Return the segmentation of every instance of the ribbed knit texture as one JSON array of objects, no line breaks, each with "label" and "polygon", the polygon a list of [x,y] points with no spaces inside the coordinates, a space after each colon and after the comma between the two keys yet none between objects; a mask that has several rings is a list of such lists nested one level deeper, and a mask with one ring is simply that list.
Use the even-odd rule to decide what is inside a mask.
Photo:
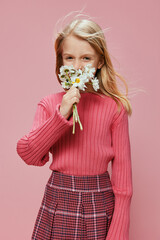
[{"label": "ribbed knit texture", "polygon": [[59,110],[64,92],[58,92],[45,97],[38,102],[32,128],[29,133],[21,138],[17,143],[17,152],[22,159],[29,165],[42,166],[49,160],[49,152],[52,153],[52,162],[50,165],[50,169],[59,171],[67,174],[78,175],[92,175],[101,174],[108,170],[108,164],[112,159],[112,172],[111,181],[115,197],[115,207],[112,220],[106,240],[129,240],[130,212],[130,205],[133,192],[132,181],[131,154],[128,123],[128,115],[123,105],[120,112],[118,111],[116,102],[111,98],[107,96],[102,97],[92,93],[82,91],[80,101],[77,105],[79,115],[83,128],[82,132],[77,121],[76,125],[75,134],[72,134],[73,122],[73,115],[68,119],[62,116]]}]

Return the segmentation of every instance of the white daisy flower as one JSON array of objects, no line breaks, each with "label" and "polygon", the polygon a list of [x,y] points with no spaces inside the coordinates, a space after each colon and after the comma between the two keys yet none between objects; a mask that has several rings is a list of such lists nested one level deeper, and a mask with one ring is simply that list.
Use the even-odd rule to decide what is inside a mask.
[{"label": "white daisy flower", "polygon": [[93,65],[89,64],[85,66],[84,73],[87,74],[87,75],[89,79],[94,77],[95,69],[96,68],[91,68],[91,66]]},{"label": "white daisy flower", "polygon": [[97,91],[99,88],[99,81],[96,76],[94,79],[91,79],[92,84],[95,91]]},{"label": "white daisy flower", "polygon": [[61,82],[62,87],[66,89],[70,89],[71,86],[66,84],[66,82]]},{"label": "white daisy flower", "polygon": [[85,83],[84,76],[72,76],[71,78],[71,82],[74,86],[79,88],[81,90],[85,91],[85,88],[87,88],[85,85]]},{"label": "white daisy flower", "polygon": [[62,75],[66,75],[66,73],[71,73],[72,74],[76,72],[76,71],[73,66],[73,65],[68,66],[64,65],[66,66],[61,66],[60,71],[61,76]]}]

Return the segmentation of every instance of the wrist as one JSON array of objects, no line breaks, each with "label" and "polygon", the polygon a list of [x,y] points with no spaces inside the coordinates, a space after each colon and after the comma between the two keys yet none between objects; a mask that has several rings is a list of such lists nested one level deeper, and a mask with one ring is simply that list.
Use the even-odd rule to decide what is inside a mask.
[{"label": "wrist", "polygon": [[62,109],[60,105],[59,110],[59,111],[64,118],[68,119],[69,117],[69,115],[68,114],[64,114]]}]

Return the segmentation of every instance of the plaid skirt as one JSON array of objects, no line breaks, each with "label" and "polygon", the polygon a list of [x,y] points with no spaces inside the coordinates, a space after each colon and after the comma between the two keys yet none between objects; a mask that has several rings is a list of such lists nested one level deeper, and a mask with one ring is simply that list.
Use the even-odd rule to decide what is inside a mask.
[{"label": "plaid skirt", "polygon": [[99,175],[87,175],[81,176],[69,175],[53,170],[49,179],[45,187],[45,190],[41,205],[36,219],[32,236],[32,240],[56,240],[60,239],[71,240],[78,240],[82,239],[87,240],[105,240],[110,226],[114,210],[115,201],[115,197],[113,192],[109,174],[108,171]]}]

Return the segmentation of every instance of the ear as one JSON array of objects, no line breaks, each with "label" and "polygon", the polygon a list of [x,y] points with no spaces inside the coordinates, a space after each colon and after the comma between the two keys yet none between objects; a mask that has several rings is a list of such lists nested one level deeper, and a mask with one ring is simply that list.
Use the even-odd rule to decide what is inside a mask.
[{"label": "ear", "polygon": [[98,69],[101,69],[104,64],[104,59],[105,58],[101,57],[98,64]]}]

